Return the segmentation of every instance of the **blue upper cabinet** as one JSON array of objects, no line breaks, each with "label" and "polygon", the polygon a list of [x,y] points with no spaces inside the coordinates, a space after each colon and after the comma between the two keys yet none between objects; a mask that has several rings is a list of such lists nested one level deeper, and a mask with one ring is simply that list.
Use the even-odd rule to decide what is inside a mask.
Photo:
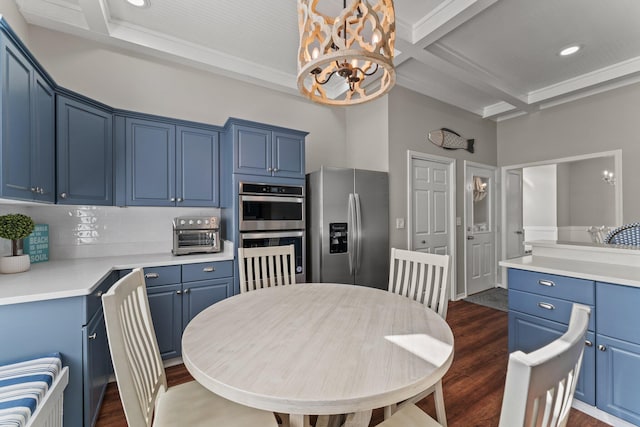
[{"label": "blue upper cabinet", "polygon": [[58,204],[113,205],[113,159],[112,114],[108,111],[90,104],[64,96],[58,96],[57,101],[57,182]]},{"label": "blue upper cabinet", "polygon": [[177,126],[176,155],[176,184],[177,196],[176,200],[178,206],[219,206],[219,141],[218,132],[214,131],[182,126]]},{"label": "blue upper cabinet", "polygon": [[166,122],[136,118],[125,118],[125,127],[126,197],[125,204],[131,206],[174,206],[197,207],[219,207],[219,141],[218,132],[211,129],[184,126]]},{"label": "blue upper cabinet", "polygon": [[55,115],[54,92],[50,83],[39,73],[23,51],[11,41],[5,33],[0,33],[0,77],[2,81],[1,124],[1,156],[0,195],[9,198],[47,202],[55,202],[55,178],[54,174],[55,160]]},{"label": "blue upper cabinet", "polygon": [[232,132],[234,165],[233,173],[294,178],[305,178],[305,139],[306,133],[242,121],[231,119],[228,132]]},{"label": "blue upper cabinet", "polygon": [[147,120],[131,118],[125,120],[126,136],[126,203],[131,206],[176,206],[175,168],[175,125]]}]

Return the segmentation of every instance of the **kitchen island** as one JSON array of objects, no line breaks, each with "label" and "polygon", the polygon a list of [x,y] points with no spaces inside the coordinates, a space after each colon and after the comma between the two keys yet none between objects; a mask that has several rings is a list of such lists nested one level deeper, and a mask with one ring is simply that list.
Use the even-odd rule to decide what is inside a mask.
[{"label": "kitchen island", "polygon": [[233,294],[233,243],[225,241],[221,253],[175,256],[168,253],[60,260],[34,264],[28,272],[0,276],[0,365],[56,351],[62,355],[63,364],[69,367],[69,382],[65,391],[64,408],[64,427],[90,427],[95,423],[105,388],[112,372],[103,314],[101,296],[115,282],[132,268],[143,267],[147,278],[147,291],[159,345],[165,359],[179,357],[181,353],[180,341],[183,330],[189,320],[206,307]]},{"label": "kitchen island", "polygon": [[592,309],[590,323],[586,339],[584,356],[574,403],[577,408],[613,425],[640,425],[640,331],[637,327],[640,322],[640,254],[640,248],[613,245],[542,241],[531,242],[532,254],[524,257],[501,261],[500,266],[508,268],[509,308],[509,352],[520,350],[528,352],[540,347],[560,336],[567,328],[571,306],[575,302],[589,305]]}]

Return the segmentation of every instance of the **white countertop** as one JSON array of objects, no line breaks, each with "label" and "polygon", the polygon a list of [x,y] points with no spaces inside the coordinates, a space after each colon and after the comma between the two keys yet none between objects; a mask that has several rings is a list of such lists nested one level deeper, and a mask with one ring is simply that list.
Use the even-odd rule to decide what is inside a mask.
[{"label": "white countertop", "polygon": [[32,264],[29,271],[15,274],[0,274],[0,305],[4,305],[87,295],[113,270],[128,269],[132,268],[189,264],[194,263],[233,260],[233,243],[225,241],[223,247],[223,252],[212,254],[199,254],[175,256],[170,253],[147,254],[77,259],[57,260]]},{"label": "white countertop", "polygon": [[500,261],[499,266],[506,267],[573,277],[597,281],[640,287],[640,265],[623,265],[571,259],[530,255],[523,257]]}]

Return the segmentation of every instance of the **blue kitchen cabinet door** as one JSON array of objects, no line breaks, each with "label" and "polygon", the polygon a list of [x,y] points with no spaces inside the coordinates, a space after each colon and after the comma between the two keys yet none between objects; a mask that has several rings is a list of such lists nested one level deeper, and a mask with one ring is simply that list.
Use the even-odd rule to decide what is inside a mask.
[{"label": "blue kitchen cabinet door", "polygon": [[2,170],[0,178],[0,195],[9,198],[53,202],[55,197],[54,154],[55,145],[54,122],[54,93],[50,85],[39,75],[20,50],[4,35],[0,35],[0,71],[2,82],[2,100],[1,104],[2,128],[1,140],[2,150]]},{"label": "blue kitchen cabinet door", "polygon": [[165,285],[147,287],[147,292],[151,315],[160,352],[163,359],[168,359],[178,357],[181,353],[182,317],[182,286],[179,284]]},{"label": "blue kitchen cabinet door", "polygon": [[177,137],[176,146],[176,187],[177,193],[176,206],[207,207],[218,207],[220,203],[219,198],[219,132],[202,129],[178,126],[176,130]]},{"label": "blue kitchen cabinet door", "polygon": [[[528,353],[543,347],[561,336],[567,329],[567,325],[540,318],[515,311],[509,311],[508,317],[509,321],[509,353],[519,350]],[[588,330],[585,340],[585,346],[582,364],[574,397],[591,405],[596,405],[596,367],[595,334]]]},{"label": "blue kitchen cabinet door", "polygon": [[113,145],[112,114],[108,112],[85,103],[62,96],[57,98],[57,187],[58,203],[65,204],[113,205]]},{"label": "blue kitchen cabinet door", "polygon": [[130,206],[176,206],[175,169],[175,125],[147,120],[131,118],[126,118],[125,122],[126,166],[126,204]]},{"label": "blue kitchen cabinet door", "polygon": [[273,132],[273,147],[272,151],[273,165],[273,176],[296,178],[305,178],[305,149],[304,138],[298,135],[279,132]]},{"label": "blue kitchen cabinet door", "polygon": [[34,201],[54,203],[56,198],[55,161],[56,156],[55,125],[55,93],[53,89],[38,73],[34,73],[34,105],[32,125],[34,138],[31,160],[31,176],[32,186],[38,187],[34,194]]},{"label": "blue kitchen cabinet door", "polygon": [[89,323],[83,329],[83,350],[84,356],[83,371],[83,375],[85,379],[84,396],[84,426],[93,426],[97,419],[104,394],[111,372],[111,362],[103,310],[101,307]]},{"label": "blue kitchen cabinet door", "polygon": [[228,278],[207,280],[195,282],[183,283],[183,330],[187,325],[198,313],[217,302],[232,296],[233,277]]},{"label": "blue kitchen cabinet door", "polygon": [[[597,408],[637,425],[640,425],[640,344],[633,343],[608,337],[598,334],[597,339],[598,350],[597,355]],[[619,317],[619,321],[623,322],[624,317]]]},{"label": "blue kitchen cabinet door", "polygon": [[264,129],[238,125],[233,127],[234,137],[234,173],[239,173],[257,175],[271,176],[273,167],[272,164],[272,132]]}]

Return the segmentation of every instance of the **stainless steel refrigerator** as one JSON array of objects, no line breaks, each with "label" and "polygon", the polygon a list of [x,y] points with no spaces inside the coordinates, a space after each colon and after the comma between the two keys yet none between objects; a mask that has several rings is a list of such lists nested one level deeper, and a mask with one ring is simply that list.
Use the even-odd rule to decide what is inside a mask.
[{"label": "stainless steel refrigerator", "polygon": [[354,284],[386,289],[388,282],[390,249],[389,248],[389,193],[388,174],[384,172],[354,169],[323,167],[318,171],[307,174],[306,198],[307,206],[307,258],[308,262],[307,281],[312,282],[339,283]]}]

